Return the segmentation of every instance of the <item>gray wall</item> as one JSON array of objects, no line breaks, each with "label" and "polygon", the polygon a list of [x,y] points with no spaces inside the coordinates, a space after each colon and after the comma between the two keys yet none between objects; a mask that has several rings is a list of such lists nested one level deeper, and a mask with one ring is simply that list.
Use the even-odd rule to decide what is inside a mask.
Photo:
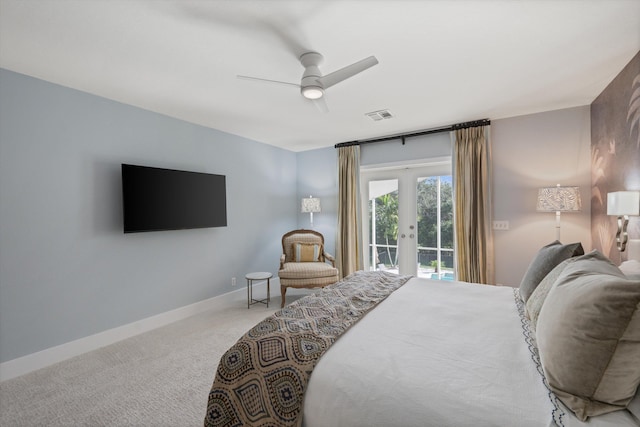
[{"label": "gray wall", "polygon": [[[299,205],[296,181],[296,153],[219,132],[0,69],[0,363],[237,289],[231,286],[231,277],[238,277],[238,286],[244,285],[244,274],[250,271],[270,271],[277,274],[281,234],[297,226]],[[227,176],[228,227],[220,228],[123,234],[120,167],[121,162],[221,174]]]},{"label": "gray wall", "polygon": [[494,231],[497,283],[518,286],[531,260],[540,248],[556,239],[555,213],[536,212],[537,188],[558,185],[580,186],[583,210],[578,213],[566,213],[561,215],[561,240],[565,243],[581,241],[586,253],[591,249],[590,220],[591,175],[590,146],[590,106],[579,107],[492,121],[491,130],[493,154],[494,192],[494,220],[509,220],[510,229],[506,231]]},{"label": "gray wall", "polygon": [[332,147],[324,148],[297,153],[297,166],[298,170],[297,181],[297,196],[298,228],[311,229],[309,213],[300,213],[301,199],[311,195],[320,198],[322,212],[314,214],[314,223],[312,229],[322,233],[324,237],[326,250],[334,256],[336,255],[335,244],[336,240],[337,220],[338,188],[337,155],[337,150]]},{"label": "gray wall", "polygon": [[373,165],[388,164],[403,162],[410,160],[418,162],[421,160],[426,159],[451,156],[451,138],[449,132],[439,133],[414,137],[406,139],[404,146],[400,140],[395,140],[377,143],[365,144],[361,146],[361,166],[364,167]]}]

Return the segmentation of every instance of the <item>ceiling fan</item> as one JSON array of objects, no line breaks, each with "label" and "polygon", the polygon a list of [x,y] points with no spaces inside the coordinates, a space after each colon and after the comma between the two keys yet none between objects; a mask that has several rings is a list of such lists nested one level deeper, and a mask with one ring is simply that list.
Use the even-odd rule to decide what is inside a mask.
[{"label": "ceiling fan", "polygon": [[[241,79],[264,81],[274,83],[286,84],[299,87],[303,97],[311,100],[318,101],[323,98],[325,90],[377,64],[378,60],[373,56],[371,56],[323,76],[318,67],[324,58],[320,53],[313,51],[309,51],[300,55],[299,59],[302,65],[305,69],[302,76],[301,83],[299,84],[248,76],[238,75],[237,77]],[[326,104],[317,104],[321,110],[326,110]]]}]

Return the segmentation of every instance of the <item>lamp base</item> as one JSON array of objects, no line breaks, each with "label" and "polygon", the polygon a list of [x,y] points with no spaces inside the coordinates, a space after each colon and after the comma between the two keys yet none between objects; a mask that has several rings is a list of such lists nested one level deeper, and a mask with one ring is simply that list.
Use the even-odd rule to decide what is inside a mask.
[{"label": "lamp base", "polygon": [[621,252],[625,251],[628,238],[627,228],[628,224],[628,216],[624,215],[625,216],[618,216],[617,221],[618,227],[616,235],[616,241],[617,249]]}]

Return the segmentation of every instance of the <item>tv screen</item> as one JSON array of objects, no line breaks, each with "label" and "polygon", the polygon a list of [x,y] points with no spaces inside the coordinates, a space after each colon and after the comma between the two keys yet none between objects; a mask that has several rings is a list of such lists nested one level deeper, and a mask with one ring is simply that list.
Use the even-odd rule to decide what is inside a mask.
[{"label": "tv screen", "polygon": [[126,164],[122,164],[123,212],[124,213],[124,233],[214,227],[227,226],[225,176],[212,174],[158,168]]}]

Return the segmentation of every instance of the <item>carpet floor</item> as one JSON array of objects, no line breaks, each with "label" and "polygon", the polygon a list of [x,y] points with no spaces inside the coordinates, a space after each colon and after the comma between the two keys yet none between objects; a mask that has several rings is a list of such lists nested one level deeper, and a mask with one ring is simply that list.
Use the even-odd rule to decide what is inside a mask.
[{"label": "carpet floor", "polygon": [[[238,293],[238,301],[226,308],[202,313],[10,380],[0,382],[0,426],[165,426],[169,427],[203,426],[208,394],[220,358],[247,330],[280,308],[280,296],[273,297],[268,307],[258,303],[247,310],[246,299],[241,299],[242,293]],[[287,303],[291,302],[305,294],[287,294]]]}]

